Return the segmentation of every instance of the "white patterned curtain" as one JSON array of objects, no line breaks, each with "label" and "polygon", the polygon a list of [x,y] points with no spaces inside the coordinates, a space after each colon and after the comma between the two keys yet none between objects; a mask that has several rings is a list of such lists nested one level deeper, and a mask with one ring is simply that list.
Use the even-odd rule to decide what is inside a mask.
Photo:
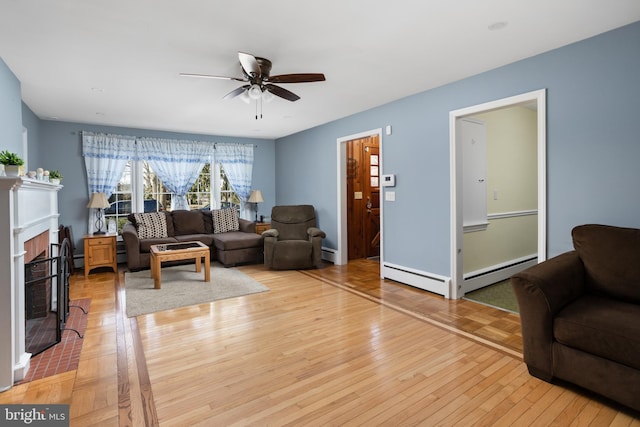
[{"label": "white patterned curtain", "polygon": [[251,219],[251,213],[247,209],[246,203],[250,195],[252,182],[252,170],[254,154],[253,145],[225,144],[215,144],[215,161],[223,166],[227,178],[233,189],[240,199],[241,203],[240,212],[240,217],[246,219]]},{"label": "white patterned curtain", "polygon": [[[105,193],[108,198],[112,195],[122,175],[128,161],[136,155],[135,137],[107,134],[97,134],[82,131],[82,137],[83,149],[82,154],[84,158],[87,173],[88,189],[88,196],[95,192]],[[90,209],[88,227],[90,233],[94,231],[95,209]]]},{"label": "white patterned curtain", "polygon": [[186,195],[197,179],[203,166],[209,159],[214,147],[212,143],[151,138],[137,138],[139,159],[147,160],[152,168],[172,195],[172,210],[190,210]]}]

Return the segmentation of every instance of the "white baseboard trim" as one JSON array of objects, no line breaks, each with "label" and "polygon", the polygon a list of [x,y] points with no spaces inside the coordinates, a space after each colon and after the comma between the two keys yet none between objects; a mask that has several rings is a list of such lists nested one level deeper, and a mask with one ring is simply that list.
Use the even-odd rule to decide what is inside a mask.
[{"label": "white baseboard trim", "polygon": [[322,259],[326,261],[331,262],[335,264],[336,257],[338,252],[334,249],[330,248],[322,247]]},{"label": "white baseboard trim", "polygon": [[450,286],[451,278],[439,275],[385,262],[382,267],[382,277],[400,282],[415,287],[444,296],[446,298],[450,298]]},{"label": "white baseboard trim", "polygon": [[531,255],[515,259],[486,268],[464,274],[464,288],[467,292],[505,280],[509,278],[513,275],[530,267],[538,263],[537,255],[533,254]]},{"label": "white baseboard trim", "polygon": [[19,356],[19,360],[15,363],[14,368],[14,382],[23,380],[28,372],[30,368],[30,361],[32,354],[26,352]]}]

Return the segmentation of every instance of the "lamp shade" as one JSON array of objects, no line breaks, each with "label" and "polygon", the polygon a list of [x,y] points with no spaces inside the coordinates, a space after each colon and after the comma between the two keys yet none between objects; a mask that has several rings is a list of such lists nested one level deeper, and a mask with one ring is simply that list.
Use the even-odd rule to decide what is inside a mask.
[{"label": "lamp shade", "polygon": [[269,90],[265,90],[264,92],[263,90],[262,97],[263,101],[267,102],[268,103],[272,101],[274,97],[274,96]]},{"label": "lamp shade", "polygon": [[110,205],[107,198],[105,193],[92,193],[88,204],[87,205],[88,208],[94,208],[101,209],[108,208]]},{"label": "lamp shade", "polygon": [[262,90],[258,84],[253,84],[248,90],[248,94],[250,98],[255,100],[259,99],[262,95]]},{"label": "lamp shade", "polygon": [[252,190],[252,191],[248,200],[249,203],[260,203],[264,202],[261,190]]}]

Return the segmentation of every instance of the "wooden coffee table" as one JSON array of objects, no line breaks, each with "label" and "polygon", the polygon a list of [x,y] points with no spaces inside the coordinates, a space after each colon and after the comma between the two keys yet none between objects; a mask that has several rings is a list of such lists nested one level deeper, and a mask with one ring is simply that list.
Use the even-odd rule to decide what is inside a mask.
[{"label": "wooden coffee table", "polygon": [[150,248],[150,256],[151,276],[154,280],[154,289],[161,289],[161,262],[181,260],[194,259],[196,267],[195,271],[200,272],[202,268],[202,258],[205,262],[204,275],[204,282],[210,282],[210,256],[209,247],[198,241],[184,242],[153,245]]}]

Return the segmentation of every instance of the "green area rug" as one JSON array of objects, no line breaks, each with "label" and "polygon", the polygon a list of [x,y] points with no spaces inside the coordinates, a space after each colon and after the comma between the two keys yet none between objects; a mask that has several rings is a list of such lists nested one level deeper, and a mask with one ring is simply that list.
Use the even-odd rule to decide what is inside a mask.
[{"label": "green area rug", "polygon": [[469,293],[465,294],[464,299],[470,300],[511,312],[519,313],[517,301],[509,279],[492,285],[487,286]]}]

